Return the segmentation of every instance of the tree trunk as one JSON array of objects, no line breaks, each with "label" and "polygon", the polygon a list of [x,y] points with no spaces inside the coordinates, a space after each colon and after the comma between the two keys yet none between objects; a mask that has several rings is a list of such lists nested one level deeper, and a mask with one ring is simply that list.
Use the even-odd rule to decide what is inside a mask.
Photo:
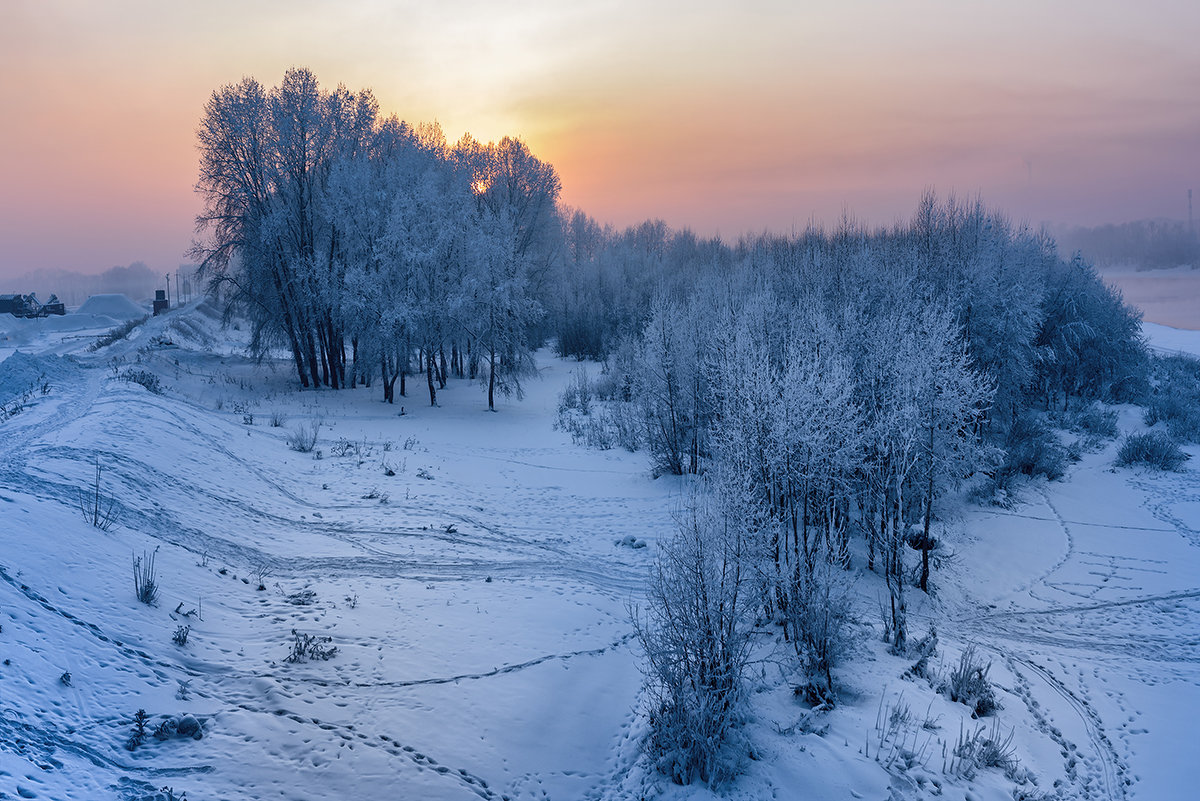
[{"label": "tree trunk", "polygon": [[436,389],[434,377],[434,364],[432,351],[426,355],[425,363],[428,388],[430,399],[430,406],[436,406]]},{"label": "tree trunk", "polygon": [[490,411],[495,411],[494,405],[495,372],[497,359],[495,349],[489,350],[489,367],[488,390],[488,407]]}]

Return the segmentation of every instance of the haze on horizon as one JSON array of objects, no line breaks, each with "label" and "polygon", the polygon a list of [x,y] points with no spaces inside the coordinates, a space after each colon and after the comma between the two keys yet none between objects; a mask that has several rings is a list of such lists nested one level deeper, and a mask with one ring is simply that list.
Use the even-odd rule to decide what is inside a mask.
[{"label": "haze on horizon", "polygon": [[90,273],[140,260],[164,272],[184,261],[197,210],[195,127],[211,91],[249,75],[272,87],[290,66],[305,65],[328,87],[372,88],[383,111],[412,122],[439,121],[451,142],[467,131],[482,141],[517,135],[560,172],[565,202],[618,227],[655,217],[705,235],[802,228],[810,222],[835,223],[845,212],[875,225],[910,216],[924,188],[975,196],[1023,221],[1090,225],[1156,217],[1185,218],[1187,188],[1200,189],[1200,56],[1193,43],[1200,26],[1200,4],[1171,0],[1038,3],[1026,0],[997,4],[935,0],[905,3],[758,0],[735,10],[723,4],[620,0],[546,7],[528,0],[499,6],[477,0],[442,5],[356,0],[335,6],[310,0],[165,4],[137,0],[9,0],[0,10],[0,278],[56,267]]}]

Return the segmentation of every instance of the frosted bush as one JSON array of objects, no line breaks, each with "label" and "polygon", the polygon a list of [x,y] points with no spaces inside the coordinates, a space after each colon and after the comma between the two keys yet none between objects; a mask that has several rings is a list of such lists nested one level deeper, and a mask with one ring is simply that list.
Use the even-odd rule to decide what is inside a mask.
[{"label": "frosted bush", "polygon": [[1117,466],[1129,466],[1141,463],[1164,471],[1180,471],[1189,457],[1168,434],[1156,431],[1146,433],[1130,435],[1121,446],[1116,461]]}]

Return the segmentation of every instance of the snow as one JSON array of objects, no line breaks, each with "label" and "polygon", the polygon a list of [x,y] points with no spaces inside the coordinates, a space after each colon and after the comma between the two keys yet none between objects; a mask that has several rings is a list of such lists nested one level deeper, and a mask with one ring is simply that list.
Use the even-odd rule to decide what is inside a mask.
[{"label": "snow", "polygon": [[[60,799],[147,798],[164,785],[195,799],[423,798],[436,799],[716,798],[706,788],[670,786],[637,759],[646,729],[637,654],[629,615],[687,486],[683,479],[652,479],[644,455],[582,449],[551,427],[558,393],[579,365],[539,354],[540,375],[523,401],[502,401],[493,415],[479,386],[452,381],[430,409],[416,385],[395,405],[382,404],[379,389],[299,392],[285,363],[258,367],[239,354],[246,332],[220,327],[216,309],[201,303],[148,321],[125,339],[91,354],[85,347],[108,326],[81,330],[75,340],[44,330],[19,349],[0,343],[0,404],[42,381],[50,386],[0,428],[0,795]],[[936,596],[909,595],[914,637],[935,623],[942,643],[933,669],[945,672],[971,642],[990,660],[1001,703],[997,724],[1036,783],[1019,785],[1029,795],[1058,787],[1065,798],[1150,799],[1187,797],[1200,780],[1190,733],[1200,704],[1200,481],[1200,448],[1179,475],[1111,468],[1116,442],[1084,456],[1063,482],[1029,484],[1008,508],[963,505],[945,520],[954,563],[935,572]],[[764,635],[746,730],[756,753],[726,798],[1013,798],[1013,781],[994,768],[957,776],[944,755],[977,722],[924,681],[901,676],[914,660],[888,655],[876,635],[882,585],[858,552],[850,579],[862,597],[859,646],[840,676],[843,702],[831,713],[813,715],[791,695],[786,645]],[[124,747],[139,707],[156,721],[188,712],[203,722],[203,739],[150,740],[132,753]],[[120,523],[107,533],[85,524],[78,507],[100,464],[102,494],[115,497]],[[161,598],[153,608],[134,599],[130,560],[155,551]],[[288,664],[293,631],[332,637],[333,659]],[[289,430],[319,420],[318,456],[288,449]],[[150,369],[166,387],[161,396],[119,378],[124,368]],[[1142,426],[1136,408],[1121,409],[1122,429]],[[924,747],[924,758],[900,768],[906,746]],[[171,642],[174,630],[191,625],[186,646]],[[911,710],[912,723],[888,724],[898,709]],[[1155,345],[1173,340],[1146,324]]]},{"label": "snow", "polygon": [[97,294],[89,297],[79,308],[76,313],[104,316],[122,321],[138,318],[144,316],[148,313],[145,308],[135,303],[123,294]]},{"label": "snow", "polygon": [[1148,322],[1142,322],[1142,329],[1152,349],[1157,352],[1165,354],[1184,354],[1196,356],[1200,356],[1200,330],[1193,330],[1171,327]]}]

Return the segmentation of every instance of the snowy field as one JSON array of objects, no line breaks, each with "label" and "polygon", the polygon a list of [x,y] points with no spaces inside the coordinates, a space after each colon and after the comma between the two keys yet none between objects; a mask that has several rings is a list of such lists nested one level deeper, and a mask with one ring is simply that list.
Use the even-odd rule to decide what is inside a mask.
[{"label": "snowy field", "polygon": [[[644,455],[582,449],[552,427],[558,393],[580,365],[539,354],[541,379],[491,415],[479,386],[452,381],[431,409],[416,390],[395,406],[380,403],[380,389],[299,392],[286,365],[256,366],[241,355],[243,331],[221,329],[211,307],[195,305],[152,320],[97,353],[85,350],[114,320],[0,321],[0,401],[11,414],[0,426],[0,798],[165,799],[164,786],[194,801],[209,799],[453,799],[710,798],[709,790],[669,786],[639,763],[641,681],[629,610],[638,603],[659,540],[669,533],[688,487],[680,479],[652,479]],[[727,796],[746,798],[1154,799],[1190,799],[1200,782],[1192,733],[1200,702],[1200,448],[1182,474],[1113,469],[1112,441],[1073,466],[1065,481],[1028,485],[1011,509],[962,505],[948,529],[953,564],[935,574],[935,596],[909,595],[916,637],[935,624],[942,642],[934,670],[947,671],[971,643],[989,660],[1003,710],[983,724],[905,671],[913,661],[888,655],[877,635],[882,584],[857,556],[848,577],[861,595],[859,652],[841,676],[843,704],[827,715],[812,715],[791,696],[785,646],[763,634],[748,731],[756,756]],[[1016,771],[956,769],[955,742],[982,724],[1010,740]],[[134,751],[126,748],[139,708],[151,721],[195,719],[203,738],[150,736]],[[95,488],[97,463],[101,499],[113,498],[118,523],[105,533],[83,521],[78,502]],[[132,560],[154,556],[159,590],[156,606],[135,600]],[[1200,353],[1200,335],[1146,325],[1152,345]],[[333,658],[288,662],[299,634],[330,638]],[[314,453],[290,450],[288,436],[319,422]],[[120,377],[132,369],[158,377],[161,395]],[[1122,429],[1143,428],[1137,408],[1121,408]]]}]

